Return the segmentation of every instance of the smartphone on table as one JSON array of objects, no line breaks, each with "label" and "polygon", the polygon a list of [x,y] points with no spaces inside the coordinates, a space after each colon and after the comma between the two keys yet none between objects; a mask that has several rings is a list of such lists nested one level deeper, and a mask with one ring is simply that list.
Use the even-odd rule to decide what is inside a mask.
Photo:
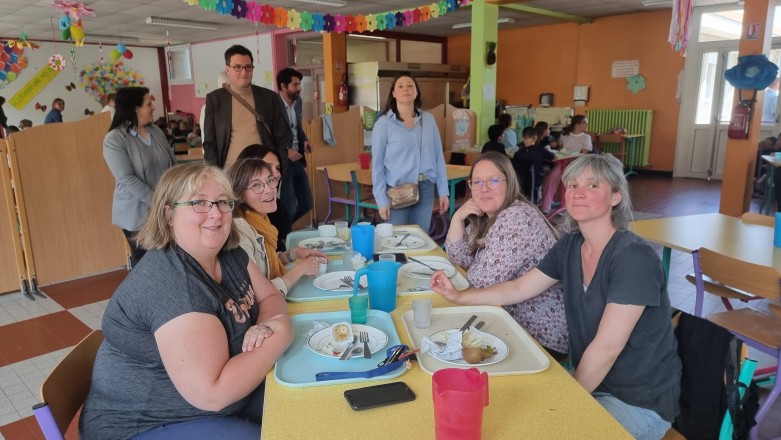
[{"label": "smartphone on table", "polygon": [[347,390],[343,394],[353,410],[357,411],[389,405],[415,400],[416,397],[413,391],[403,382],[393,382],[379,385]]}]

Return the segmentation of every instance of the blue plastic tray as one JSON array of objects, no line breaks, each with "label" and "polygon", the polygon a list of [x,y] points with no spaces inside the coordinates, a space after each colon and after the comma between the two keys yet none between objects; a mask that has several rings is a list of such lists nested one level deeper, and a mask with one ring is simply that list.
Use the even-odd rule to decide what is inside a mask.
[{"label": "blue plastic tray", "polygon": [[385,353],[387,348],[401,343],[391,316],[386,312],[374,310],[369,311],[367,325],[380,329],[388,335],[388,342],[385,347],[373,354],[370,359],[356,358],[346,361],[325,357],[317,354],[308,348],[306,334],[311,330],[313,321],[319,321],[327,323],[335,323],[341,321],[350,321],[349,311],[344,311],[315,313],[295,315],[291,317],[295,336],[293,343],[278,361],[275,366],[274,377],[280,384],[291,387],[303,387],[329,385],[344,383],[385,380],[397,377],[403,374],[407,369],[402,367],[385,375],[369,379],[363,378],[352,378],[340,380],[322,381],[316,381],[315,376],[318,372],[359,371],[366,371],[376,367],[386,357]]}]

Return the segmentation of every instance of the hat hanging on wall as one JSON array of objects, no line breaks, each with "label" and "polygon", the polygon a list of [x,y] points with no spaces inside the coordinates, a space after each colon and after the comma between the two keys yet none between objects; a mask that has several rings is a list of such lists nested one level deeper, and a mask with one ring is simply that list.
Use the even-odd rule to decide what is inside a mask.
[{"label": "hat hanging on wall", "polygon": [[734,66],[724,72],[725,79],[733,86],[738,89],[745,89],[762,90],[769,86],[775,79],[778,73],[778,66],[773,63],[764,55],[746,55],[738,57],[738,63]]}]

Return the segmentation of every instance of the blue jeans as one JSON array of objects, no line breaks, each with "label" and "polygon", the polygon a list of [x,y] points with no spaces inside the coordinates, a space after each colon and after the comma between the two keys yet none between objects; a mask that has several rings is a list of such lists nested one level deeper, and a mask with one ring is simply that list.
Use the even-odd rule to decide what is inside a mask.
[{"label": "blue jeans", "polygon": [[300,160],[294,162],[287,160],[285,166],[280,197],[281,204],[280,208],[287,210],[287,218],[293,223],[311,210],[313,206],[312,195],[307,172],[305,167]]},{"label": "blue jeans", "polygon": [[416,224],[420,226],[424,232],[428,233],[432,216],[433,203],[435,198],[435,185],[426,180],[418,182],[419,192],[419,202],[412,206],[402,209],[390,209],[390,222],[394,225],[405,225]]},{"label": "blue jeans", "polygon": [[231,417],[207,417],[203,418],[160,426],[132,437],[135,440],[180,440],[203,439],[224,439],[247,440],[259,440],[261,432],[260,426],[243,419]]},{"label": "blue jeans", "polygon": [[670,428],[671,423],[661,418],[655,411],[630,405],[607,393],[601,392],[595,392],[591,394],[633,437],[639,440],[660,440]]}]

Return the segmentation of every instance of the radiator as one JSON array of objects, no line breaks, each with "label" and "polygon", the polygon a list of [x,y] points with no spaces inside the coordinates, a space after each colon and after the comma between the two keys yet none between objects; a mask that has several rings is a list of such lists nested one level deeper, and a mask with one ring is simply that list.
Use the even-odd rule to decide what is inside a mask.
[{"label": "radiator", "polygon": [[650,166],[649,155],[651,143],[651,135],[653,116],[653,110],[598,109],[587,110],[587,115],[589,123],[589,130],[598,134],[606,133],[615,128],[624,128],[626,134],[638,134],[644,136],[634,141],[635,154],[632,155],[633,163],[626,163],[626,165],[637,166]]}]

